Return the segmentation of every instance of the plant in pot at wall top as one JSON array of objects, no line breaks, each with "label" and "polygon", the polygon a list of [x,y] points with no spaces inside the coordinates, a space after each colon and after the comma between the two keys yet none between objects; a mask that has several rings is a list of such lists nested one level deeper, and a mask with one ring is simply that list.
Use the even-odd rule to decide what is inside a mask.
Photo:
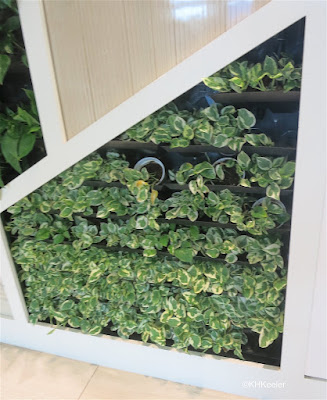
[{"label": "plant in pot at wall top", "polygon": [[302,66],[296,66],[293,60],[287,54],[282,54],[282,58],[272,57],[267,55],[262,63],[258,63],[254,64],[247,61],[235,61],[211,76],[202,80],[209,87],[220,92],[234,92],[241,93],[250,89],[262,91],[282,90],[285,92],[295,89],[300,88],[301,82]]}]

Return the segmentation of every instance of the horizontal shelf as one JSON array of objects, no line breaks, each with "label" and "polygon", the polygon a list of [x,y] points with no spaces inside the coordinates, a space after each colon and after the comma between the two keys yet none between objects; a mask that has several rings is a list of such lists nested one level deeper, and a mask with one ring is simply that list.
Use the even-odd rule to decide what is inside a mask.
[{"label": "horizontal shelf", "polygon": [[[290,148],[285,147],[261,146],[250,146],[244,145],[241,150],[248,154],[257,154],[263,156],[284,156],[291,155],[295,154],[296,149],[292,147]],[[161,146],[168,152],[191,153],[201,152],[220,153],[228,154],[232,151],[228,147],[220,148],[214,146],[208,145],[191,145],[184,148],[171,148],[168,146]],[[233,156],[233,154],[230,155]]]},{"label": "horizontal shelf", "polygon": [[[231,191],[231,192],[240,193],[259,194],[265,196],[266,190],[266,188],[256,187],[248,187],[228,185],[212,185],[208,184],[206,185],[210,191],[221,191],[225,189],[227,189]],[[164,187],[174,191],[189,190],[188,184],[184,185],[175,184],[171,183],[166,183],[168,184],[163,184]],[[294,190],[290,189],[283,189],[285,190],[281,190],[281,195],[288,196],[292,194]]]},{"label": "horizontal shelf", "polygon": [[[154,152],[163,151],[171,153],[171,152],[186,153],[192,153],[205,152],[230,154],[232,150],[227,147],[220,148],[210,145],[192,144],[187,147],[182,147],[172,148],[168,145],[163,144],[161,145],[157,145],[151,142],[124,141],[116,140],[112,140],[102,147],[106,149],[142,150],[150,150]],[[255,154],[269,156],[280,156],[295,155],[296,147],[261,146],[256,146],[244,145],[241,150],[249,154]]]},{"label": "horizontal shelf", "polygon": [[[228,185],[212,185],[208,184],[207,186],[210,191],[221,191],[227,189],[233,192],[238,193],[242,193],[257,194],[265,196],[266,188],[256,187],[248,187]],[[103,181],[93,180],[88,180],[83,183],[84,186],[97,187],[117,187],[124,188],[127,187],[119,182],[114,182],[108,183]],[[163,183],[162,185],[158,185],[154,187],[157,190],[167,189],[172,191],[176,191],[189,190],[189,185],[182,185],[171,183]],[[281,191],[281,196],[288,196],[292,195],[294,189],[285,189]]]},{"label": "horizontal shelf", "polygon": [[239,103],[273,103],[300,102],[300,91],[290,91],[285,93],[281,90],[276,91],[267,91],[263,92],[259,91],[248,92],[238,93],[234,92],[228,93],[216,93],[209,96],[218,103],[238,104]]},{"label": "horizontal shelf", "polygon": [[[117,252],[121,251],[122,252],[143,254],[144,249],[136,248],[138,249],[133,249],[126,247],[115,246],[109,247],[108,246],[96,243],[93,243],[92,246],[102,249],[109,252]],[[213,258],[206,256],[197,255],[193,257],[193,260],[205,261],[218,262],[222,262],[231,265],[224,260],[224,258]],[[155,250],[157,252],[156,256],[165,257],[176,259],[179,259],[173,255],[166,251]],[[247,261],[239,260],[233,264],[257,266],[261,266],[259,263],[251,264]],[[73,244],[70,242],[64,242],[61,244]]]}]

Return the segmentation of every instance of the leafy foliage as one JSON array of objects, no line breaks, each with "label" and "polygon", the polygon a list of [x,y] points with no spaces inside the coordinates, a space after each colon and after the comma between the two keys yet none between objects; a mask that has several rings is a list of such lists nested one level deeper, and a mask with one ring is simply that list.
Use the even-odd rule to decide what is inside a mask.
[{"label": "leafy foliage", "polygon": [[[28,166],[25,158],[33,149],[37,138],[42,138],[40,125],[33,90],[23,89],[25,93],[25,99],[24,104],[1,104],[0,121],[0,187],[4,186],[4,175],[6,182],[8,180],[6,174],[11,174],[12,169],[17,173],[21,173]],[[27,61],[20,28],[20,25],[16,2],[9,0],[0,0],[0,34],[1,38],[0,43],[0,85],[7,84],[5,78],[10,69],[19,66],[28,69]]]},{"label": "leafy foliage", "polygon": [[[188,183],[192,193],[197,192],[202,196],[210,190],[205,185],[206,183],[217,184],[225,179],[226,169],[234,169],[236,174],[239,178],[239,186],[250,187],[255,184],[266,189],[266,195],[279,201],[280,190],[289,188],[293,184],[295,169],[295,161],[288,161],[286,157],[262,157],[257,154],[253,154],[251,158],[243,151],[238,154],[236,159],[229,159],[221,163],[214,166],[207,162],[200,163],[194,166],[189,163],[185,163],[175,172],[169,170],[169,176],[172,181],[176,180],[178,184],[183,185]],[[202,191],[199,188],[198,179],[200,179]]]},{"label": "leafy foliage", "polygon": [[291,58],[284,53],[281,58],[277,59],[276,57],[266,56],[264,62],[254,64],[247,61],[237,61],[232,63],[211,76],[202,80],[209,87],[220,92],[230,92],[234,91],[238,93],[246,91],[250,88],[255,90],[264,91],[282,90],[285,92],[302,87],[301,86],[302,67],[296,66]]},{"label": "leafy foliage", "polygon": [[127,338],[134,333],[142,335],[142,340],[164,345],[167,339],[173,339],[175,348],[186,349],[191,346],[196,349],[205,351],[211,348],[218,354],[222,351],[233,350],[238,357],[242,358],[241,346],[247,341],[244,329],[251,329],[260,334],[260,344],[263,348],[274,341],[283,328],[283,314],[281,306],[284,297],[282,292],[286,281],[275,272],[265,272],[259,267],[242,268],[236,264],[228,268],[224,264],[213,262],[199,262],[188,264],[163,258],[144,258],[138,254],[112,253],[93,247],[82,250],[68,245],[47,243],[42,241],[24,240],[13,245],[12,250],[15,261],[21,266],[20,278],[26,285],[26,298],[32,322],[49,320],[57,325],[79,328],[86,333],[97,335],[108,325],[122,337]]},{"label": "leafy foliage", "polygon": [[[152,142],[156,144],[167,143],[172,147],[188,147],[191,143],[198,144],[208,144],[219,148],[226,146],[235,151],[240,151],[243,145],[247,142],[252,145],[257,146],[259,145],[270,146],[274,143],[263,133],[258,134],[250,133],[252,128],[256,122],[255,116],[249,110],[242,108],[237,110],[234,106],[223,106],[219,104],[214,104],[207,108],[190,112],[186,110],[179,111],[174,103],[170,103],[134,126],[119,137],[123,140],[134,140],[140,142]],[[251,135],[248,142],[247,137],[248,133]],[[251,138],[255,136],[255,141]]]}]

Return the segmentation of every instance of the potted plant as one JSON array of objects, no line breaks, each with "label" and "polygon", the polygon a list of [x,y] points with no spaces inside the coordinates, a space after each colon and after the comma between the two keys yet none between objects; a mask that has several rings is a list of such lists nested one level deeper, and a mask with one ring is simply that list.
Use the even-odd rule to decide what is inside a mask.
[{"label": "potted plant", "polygon": [[134,169],[138,170],[139,172],[144,167],[147,171],[149,176],[148,180],[149,184],[159,184],[164,180],[165,176],[165,168],[162,162],[158,159],[154,157],[145,157],[140,160],[135,164]]}]

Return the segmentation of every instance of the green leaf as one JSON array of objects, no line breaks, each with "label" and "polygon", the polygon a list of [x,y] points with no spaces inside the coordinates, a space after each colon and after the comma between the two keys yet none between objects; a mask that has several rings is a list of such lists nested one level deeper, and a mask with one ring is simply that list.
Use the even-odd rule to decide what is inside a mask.
[{"label": "green leaf", "polygon": [[284,278],[280,278],[275,281],[274,282],[274,287],[277,291],[281,291],[285,286],[286,288],[287,280],[285,276]]},{"label": "green leaf", "polygon": [[17,16],[13,16],[9,18],[8,18],[4,24],[3,27],[3,31],[6,32],[11,32],[16,30],[20,28],[20,24],[19,17]]},{"label": "green leaf", "polygon": [[70,207],[65,207],[60,213],[60,217],[65,218],[71,217],[72,213],[73,213],[73,209]]},{"label": "green leaf", "polygon": [[257,157],[257,162],[258,166],[261,170],[266,171],[272,168],[272,161],[269,159],[265,157]]},{"label": "green leaf", "polygon": [[0,84],[2,85],[6,74],[11,63],[11,60],[9,56],[2,54],[0,54]]},{"label": "green leaf", "polygon": [[226,106],[222,108],[220,112],[222,116],[223,115],[227,115],[234,114],[236,111],[235,107],[231,105],[227,106]]},{"label": "green leaf", "polygon": [[65,238],[64,235],[60,234],[58,234],[54,236],[53,239],[54,244],[59,244],[63,242]]},{"label": "green leaf", "polygon": [[189,140],[192,140],[194,137],[194,133],[192,129],[189,125],[185,125],[184,129],[183,130],[183,137]]},{"label": "green leaf", "polygon": [[242,151],[238,154],[237,159],[237,161],[241,168],[245,170],[247,170],[250,164],[251,160],[249,156],[243,151]]},{"label": "green leaf", "polygon": [[276,244],[273,244],[269,245],[263,248],[263,250],[267,253],[271,255],[279,255],[280,249],[280,245]]},{"label": "green leaf", "polygon": [[136,229],[145,229],[148,225],[148,218],[146,216],[142,215],[143,216],[139,216],[136,220]]},{"label": "green leaf", "polygon": [[42,228],[38,230],[36,236],[35,235],[36,240],[45,240],[49,238],[50,236],[50,232],[49,228]]},{"label": "green leaf", "polygon": [[174,130],[178,132],[183,133],[186,123],[184,119],[176,115],[173,115],[168,118],[167,122],[171,127]]},{"label": "green leaf", "polygon": [[203,291],[206,291],[209,285],[209,283],[204,279],[198,279],[195,284],[193,289],[195,293],[199,293]]},{"label": "green leaf", "polygon": [[97,335],[101,333],[102,329],[102,327],[100,326],[94,326],[87,332],[91,335]]},{"label": "green leaf", "polygon": [[279,172],[281,176],[290,177],[294,175],[295,171],[295,162],[291,161],[289,161],[281,168],[280,168]]},{"label": "green leaf", "polygon": [[242,108],[238,110],[238,117],[237,117],[240,128],[245,129],[249,129],[255,125],[256,123],[256,119],[254,115],[248,110],[244,108]]},{"label": "green leaf", "polygon": [[230,254],[226,255],[225,260],[227,263],[232,264],[236,263],[236,262],[238,259],[237,255],[236,255],[232,253],[228,253]]},{"label": "green leaf", "polygon": [[25,110],[20,107],[18,107],[16,116],[14,117],[14,121],[15,120],[26,123],[29,127],[39,127],[39,121],[36,119],[29,113]]},{"label": "green leaf", "polygon": [[95,263],[91,262],[93,263],[90,263],[91,268],[94,268],[91,272],[89,276],[88,283],[92,283],[95,282],[100,279],[103,275],[103,273],[101,269],[97,267]]},{"label": "green leaf", "polygon": [[193,258],[193,252],[192,248],[179,248],[174,251],[174,255],[180,260],[184,262],[188,262],[188,263],[192,262]]},{"label": "green leaf", "polygon": [[205,85],[214,90],[221,91],[225,92],[229,90],[228,85],[228,80],[220,77],[207,77],[209,78],[204,78],[203,81],[205,84]]},{"label": "green leaf", "polygon": [[201,345],[201,338],[198,334],[192,333],[190,336],[189,340],[189,344],[195,349],[198,349]]},{"label": "green leaf", "polygon": [[1,144],[1,150],[4,157],[8,164],[10,164],[18,173],[22,173],[22,170],[19,162],[18,149],[18,143],[19,139],[17,138],[12,137],[8,132],[6,132],[2,139]]},{"label": "green leaf", "polygon": [[272,57],[266,56],[264,62],[263,67],[264,73],[265,71],[268,75],[268,76],[272,78],[273,77],[278,73],[278,67],[276,62]]},{"label": "green leaf", "polygon": [[71,309],[75,306],[75,304],[73,300],[68,300],[64,301],[61,305],[60,308],[61,311],[67,311]]},{"label": "green leaf", "polygon": [[217,147],[219,148],[224,147],[228,145],[230,141],[230,139],[227,135],[223,134],[220,134],[214,138],[213,142],[213,146]]},{"label": "green leaf", "polygon": [[182,138],[175,138],[171,140],[171,143],[170,147],[173,148],[184,147],[188,147],[190,142],[188,139]]},{"label": "green leaf", "polygon": [[176,327],[180,325],[181,324],[181,320],[180,319],[176,317],[173,317],[168,320],[168,325],[172,327]]},{"label": "green leaf", "polygon": [[144,258],[145,257],[149,257],[147,258],[154,257],[155,257],[157,253],[156,249],[147,249],[143,251]]},{"label": "green leaf", "polygon": [[186,285],[190,283],[191,278],[188,273],[188,272],[182,269],[178,271],[178,278],[180,282],[182,285]]},{"label": "green leaf", "polygon": [[273,198],[277,200],[279,200],[280,196],[280,188],[277,183],[273,182],[267,187],[266,191],[266,195],[269,197]]},{"label": "green leaf", "polygon": [[214,121],[218,121],[219,119],[219,114],[216,103],[214,104],[209,107],[203,110],[202,112],[209,120]]},{"label": "green leaf", "polygon": [[18,145],[18,155],[19,159],[20,159],[24,157],[30,153],[33,149],[36,139],[36,135],[32,133],[27,133],[24,133],[20,139]]},{"label": "green leaf", "polygon": [[273,328],[272,328],[269,330],[268,330],[264,327],[263,327],[260,333],[259,340],[259,345],[261,348],[265,348],[267,347],[278,337],[278,333],[277,329]]}]

